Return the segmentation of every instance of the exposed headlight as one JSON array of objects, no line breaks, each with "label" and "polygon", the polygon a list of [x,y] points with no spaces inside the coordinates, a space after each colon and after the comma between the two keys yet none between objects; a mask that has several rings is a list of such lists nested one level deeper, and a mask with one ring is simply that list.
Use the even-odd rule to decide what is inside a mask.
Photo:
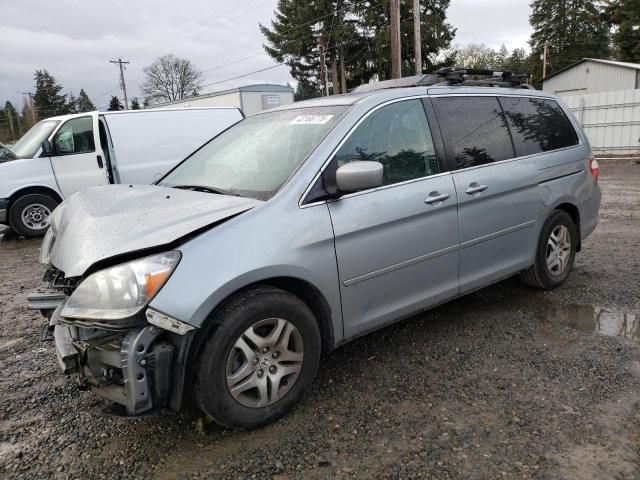
[{"label": "exposed headlight", "polygon": [[55,239],[52,227],[49,227],[44,237],[40,250],[40,263],[48,265],[50,262],[50,255]]},{"label": "exposed headlight", "polygon": [[117,320],[129,318],[139,312],[155,295],[163,286],[179,262],[181,255],[179,251],[171,251],[119,265],[94,273],[84,280],[75,290],[61,312],[61,317],[72,318],[106,320]]}]

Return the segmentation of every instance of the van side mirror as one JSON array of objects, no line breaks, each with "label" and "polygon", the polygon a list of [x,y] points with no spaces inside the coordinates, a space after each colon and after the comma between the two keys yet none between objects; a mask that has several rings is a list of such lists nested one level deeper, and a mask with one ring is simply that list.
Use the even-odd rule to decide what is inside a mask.
[{"label": "van side mirror", "polygon": [[44,140],[43,140],[41,145],[42,151],[42,155],[45,156],[52,156],[54,152],[51,143],[46,139]]},{"label": "van side mirror", "polygon": [[344,193],[353,192],[378,187],[383,184],[383,166],[380,162],[370,161],[352,161],[338,168],[336,172],[336,185],[339,192]]}]

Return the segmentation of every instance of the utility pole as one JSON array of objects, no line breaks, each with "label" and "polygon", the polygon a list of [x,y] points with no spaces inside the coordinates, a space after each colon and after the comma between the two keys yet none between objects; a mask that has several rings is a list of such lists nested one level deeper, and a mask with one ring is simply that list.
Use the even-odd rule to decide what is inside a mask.
[{"label": "utility pole", "polygon": [[543,54],[542,80],[543,78],[543,81],[546,77],[546,70],[548,58],[548,41],[545,41],[544,45]]},{"label": "utility pole", "polygon": [[111,60],[110,63],[117,64],[118,64],[120,69],[121,87],[123,91],[124,101],[124,109],[127,110],[129,109],[126,88],[126,86],[124,78],[124,70],[123,66],[124,64],[128,64],[131,62],[127,61],[122,61],[119,57],[118,60]]},{"label": "utility pole", "polygon": [[415,60],[415,66],[416,74],[419,75],[422,73],[422,66],[421,43],[421,30],[420,7],[420,0],[413,0],[413,6],[414,38]]},{"label": "utility pole", "polygon": [[399,0],[390,0],[391,38],[391,78],[393,79],[400,78],[402,74],[401,71],[401,56],[400,33],[400,15]]}]

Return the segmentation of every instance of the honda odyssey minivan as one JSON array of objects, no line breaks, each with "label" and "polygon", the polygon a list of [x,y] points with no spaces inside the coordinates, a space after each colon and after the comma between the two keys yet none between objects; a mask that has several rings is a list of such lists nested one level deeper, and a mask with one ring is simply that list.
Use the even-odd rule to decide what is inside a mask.
[{"label": "honda odyssey minivan", "polygon": [[552,290],[565,282],[583,242],[596,226],[601,198],[597,166],[586,136],[567,107],[554,95],[526,88],[504,74],[500,80],[466,81],[464,72],[449,71],[438,77],[429,75],[361,87],[352,93],[301,102],[248,117],[212,139],[153,185],[114,185],[97,187],[74,194],[56,208],[42,246],[41,261],[48,265],[44,287],[29,297],[29,306],[48,315],[48,333],[55,339],[58,361],[64,373],[76,376],[79,385],[108,399],[130,416],[161,408],[179,409],[186,395],[191,395],[201,410],[225,427],[252,428],[275,420],[292,407],[312,382],[323,353],[368,332],[516,274],[533,287]]}]

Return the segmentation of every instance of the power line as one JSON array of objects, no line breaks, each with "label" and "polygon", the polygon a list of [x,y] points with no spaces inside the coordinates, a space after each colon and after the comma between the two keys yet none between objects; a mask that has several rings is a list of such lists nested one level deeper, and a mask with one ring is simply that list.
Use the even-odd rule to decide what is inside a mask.
[{"label": "power line", "polygon": [[215,85],[237,79],[242,78],[258,73],[276,68],[282,66],[286,66],[286,64],[278,63],[278,64],[251,72],[233,77],[227,78],[227,79],[202,85],[202,88],[209,86]]}]

